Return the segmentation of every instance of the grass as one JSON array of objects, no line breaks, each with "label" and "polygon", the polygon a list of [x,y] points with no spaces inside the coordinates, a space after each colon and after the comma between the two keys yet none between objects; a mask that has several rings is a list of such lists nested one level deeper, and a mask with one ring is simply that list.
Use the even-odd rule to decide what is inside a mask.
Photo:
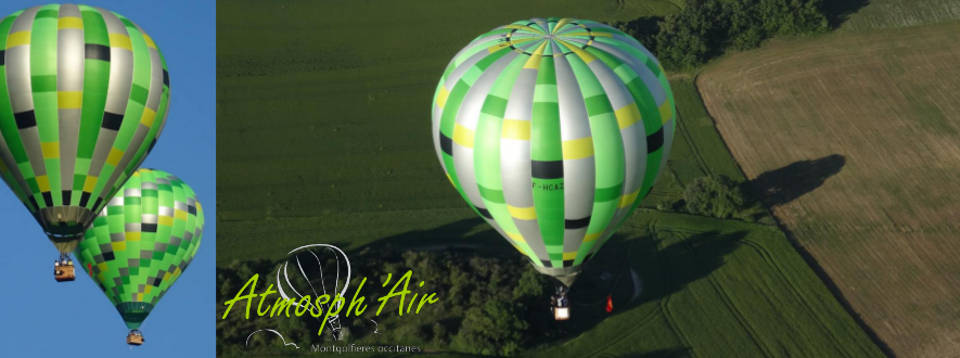
[{"label": "grass", "polygon": [[846,6],[856,9],[856,13],[850,15],[840,27],[841,32],[866,32],[874,30],[889,28],[898,28],[955,21],[960,20],[960,2],[952,0],[839,0],[833,6]]},{"label": "grass", "polygon": [[[567,14],[599,20],[626,20],[642,15],[664,15],[677,10],[676,1],[576,2],[572,1],[498,2],[409,1],[383,2],[240,2],[218,10],[218,222],[220,228],[218,264],[263,257],[276,259],[300,244],[329,241],[347,249],[412,237],[422,246],[455,243],[453,238],[494,233],[483,225],[463,225],[477,220],[446,180],[436,160],[429,134],[429,103],[445,61],[479,32],[526,16]],[[599,304],[578,309],[577,317],[568,339],[544,343],[525,353],[532,356],[757,356],[878,356],[882,354],[838,303],[775,226],[640,209],[588,269],[587,278],[599,276],[602,271],[626,274],[631,267],[645,280],[643,294],[638,301],[618,303],[613,315],[607,315]],[[682,120],[667,171],[643,206],[648,207],[658,199],[678,198],[683,184],[704,174],[723,174],[738,179],[744,178],[713,125],[690,78],[679,77],[671,81]],[[577,303],[604,300],[603,279],[583,279],[575,292]],[[628,296],[632,286],[608,286],[618,298]]]},{"label": "grass", "polygon": [[[697,80],[705,101],[732,153],[750,179],[772,172],[782,172],[792,163],[814,163],[794,178],[814,184],[793,195],[794,200],[774,207],[774,213],[824,269],[856,311],[899,356],[951,356],[960,353],[960,338],[955,327],[960,311],[955,298],[960,295],[960,267],[955,259],[960,252],[958,218],[960,213],[960,191],[952,189],[960,173],[960,96],[960,75],[954,66],[960,59],[960,23],[949,23],[903,29],[880,30],[869,33],[840,33],[804,40],[773,42],[762,49],[728,56],[709,66]],[[817,168],[818,164],[835,157],[842,158],[838,168]]]}]

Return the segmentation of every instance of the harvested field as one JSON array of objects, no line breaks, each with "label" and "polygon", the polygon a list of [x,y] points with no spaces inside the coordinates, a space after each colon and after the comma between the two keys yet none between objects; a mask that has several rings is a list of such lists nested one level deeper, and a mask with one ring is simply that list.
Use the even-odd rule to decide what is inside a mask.
[{"label": "harvested field", "polygon": [[906,357],[940,357],[960,355],[960,229],[960,68],[960,23],[945,24],[865,33],[842,33],[801,40],[775,41],[761,49],[728,56],[709,66],[696,80],[704,101],[726,143],[748,177],[764,189],[775,214],[822,267],[856,311],[898,355]]}]

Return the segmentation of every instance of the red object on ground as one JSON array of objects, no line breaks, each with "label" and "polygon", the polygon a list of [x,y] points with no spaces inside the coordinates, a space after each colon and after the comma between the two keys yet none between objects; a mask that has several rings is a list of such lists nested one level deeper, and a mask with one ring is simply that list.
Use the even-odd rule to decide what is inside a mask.
[{"label": "red object on ground", "polygon": [[612,312],[613,308],[612,295],[608,295],[605,309],[608,313]]}]

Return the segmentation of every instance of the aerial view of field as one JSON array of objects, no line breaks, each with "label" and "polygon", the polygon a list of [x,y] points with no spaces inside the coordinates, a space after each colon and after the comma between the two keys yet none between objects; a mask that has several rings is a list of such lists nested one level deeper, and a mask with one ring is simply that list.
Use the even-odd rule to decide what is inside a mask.
[{"label": "aerial view of field", "polygon": [[[819,357],[948,356],[960,352],[956,326],[960,309],[950,298],[960,294],[960,267],[950,261],[960,248],[949,239],[959,233],[957,191],[942,185],[960,174],[958,77],[951,65],[960,62],[960,33],[950,1],[919,1],[915,13],[889,14],[902,3],[891,0],[847,1],[830,15],[830,32],[811,36],[787,36],[766,41],[757,49],[722,55],[703,66],[668,71],[679,118],[670,158],[651,193],[600,253],[585,265],[584,277],[572,289],[575,317],[560,328],[528,324],[519,345],[507,351],[484,351],[463,342],[474,318],[460,306],[475,299],[458,293],[461,289],[496,296],[485,284],[439,283],[440,308],[414,317],[385,317],[379,323],[383,334],[355,335],[346,344],[411,343],[438,355],[479,354],[605,357]],[[480,32],[520,19],[538,16],[573,16],[609,22],[668,17],[685,9],[685,1],[602,1],[464,2],[442,1],[260,2],[251,0],[218,7],[218,242],[218,352],[227,355],[243,351],[248,332],[275,322],[222,319],[224,304],[252,272],[266,275],[294,247],[317,242],[335,244],[356,256],[393,265],[394,259],[425,272],[449,257],[474,256],[467,266],[512,266],[511,255],[522,256],[471,210],[446,179],[431,142],[430,107],[437,82],[450,58]],[[683,205],[692,184],[714,177],[725,178],[751,193],[738,214],[714,216],[692,212]],[[298,353],[264,339],[253,353]],[[503,283],[516,298],[521,283],[491,274],[482,279]],[[313,333],[287,336],[302,345],[328,340]],[[614,309],[605,313],[602,304],[609,292]],[[519,268],[506,276],[523,276]]]},{"label": "aerial view of field", "polygon": [[[960,5],[950,1],[875,1],[850,18],[838,33],[813,38],[774,41],[760,49],[727,56],[707,66],[696,81],[706,106],[735,158],[749,179],[762,181],[778,168],[793,167],[796,173],[809,178],[772,196],[773,213],[827,274],[854,310],[899,357],[943,357],[960,355],[960,305],[955,298],[960,296],[960,244],[956,240],[960,231],[960,192],[955,181],[960,175],[960,77],[955,68],[960,56]],[[902,13],[891,8],[914,9]]]}]

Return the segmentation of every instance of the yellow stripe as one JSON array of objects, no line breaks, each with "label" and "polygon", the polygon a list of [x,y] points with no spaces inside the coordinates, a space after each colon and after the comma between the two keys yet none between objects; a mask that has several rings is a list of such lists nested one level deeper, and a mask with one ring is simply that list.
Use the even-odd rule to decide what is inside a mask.
[{"label": "yellow stripe", "polygon": [[112,148],[111,151],[108,156],[106,162],[111,165],[116,166],[117,166],[123,155],[123,151],[120,150],[116,148]]},{"label": "yellow stripe", "polygon": [[663,124],[667,123],[673,116],[673,107],[668,99],[666,99],[663,104],[659,105],[659,110],[661,118]]},{"label": "yellow stripe", "polygon": [[594,32],[590,31],[592,32],[578,32],[564,33],[563,36],[583,36],[604,37],[612,37],[612,34],[603,32]]},{"label": "yellow stripe", "polygon": [[154,42],[151,37],[144,33],[142,34],[146,43],[149,48],[155,49],[157,48],[155,43]]},{"label": "yellow stripe", "polygon": [[137,293],[135,302],[142,302],[143,300],[143,293]]},{"label": "yellow stripe", "polygon": [[631,126],[637,122],[641,120],[641,115],[635,102],[628,105],[616,110],[615,115],[620,129],[624,129]]},{"label": "yellow stripe", "polygon": [[502,138],[520,140],[530,140],[531,122],[527,120],[504,119],[502,123]]},{"label": "yellow stripe", "polygon": [[82,23],[82,19],[79,17],[60,17],[58,20],[58,30],[69,29],[83,29]]},{"label": "yellow stripe", "polygon": [[125,232],[125,235],[126,241],[140,241],[141,239],[141,232]]},{"label": "yellow stripe", "polygon": [[594,153],[592,137],[585,137],[581,138],[564,141],[562,143],[563,160],[567,160],[579,159],[592,156]]},{"label": "yellow stripe", "polygon": [[[507,236],[512,240],[516,242],[521,242],[525,243],[525,240],[522,235],[518,233],[514,233],[506,232]],[[516,245],[513,246],[516,246],[519,251],[524,252],[521,248]]]},{"label": "yellow stripe", "polygon": [[118,242],[112,242],[111,245],[114,252],[120,251],[124,251],[126,248],[126,241],[122,241]]},{"label": "yellow stripe", "polygon": [[463,126],[456,122],[453,135],[453,142],[461,146],[468,148],[472,148],[474,144],[474,131],[467,128]]},{"label": "yellow stripe", "polygon": [[6,45],[8,49],[18,46],[25,45],[30,45],[30,38],[31,34],[30,31],[21,31],[19,32],[11,33],[8,37]]},{"label": "yellow stripe", "polygon": [[153,124],[155,119],[156,113],[155,111],[149,108],[144,108],[144,112],[141,119],[140,123],[147,127],[148,128],[152,127]]},{"label": "yellow stripe", "polygon": [[182,220],[187,220],[188,216],[188,212],[187,211],[179,210],[175,210],[175,213],[174,218]]},{"label": "yellow stripe", "polygon": [[117,48],[121,48],[132,51],[131,41],[129,36],[124,34],[117,34],[113,33],[109,35],[110,47]]},{"label": "yellow stripe", "polygon": [[552,32],[550,33],[556,33],[558,29],[562,28],[564,26],[569,23],[572,19],[570,18],[562,18],[555,26]]},{"label": "yellow stripe", "polygon": [[595,241],[602,235],[602,231],[600,232],[594,233],[590,233],[586,234],[584,238],[583,243],[587,243]]},{"label": "yellow stripe", "polygon": [[564,252],[562,258],[563,256],[563,260],[573,260],[576,258],[577,252]]},{"label": "yellow stripe", "polygon": [[545,34],[541,31],[532,27],[525,25],[516,25],[510,24],[512,25],[507,25],[503,28],[512,29],[525,30],[533,32],[539,34]]},{"label": "yellow stripe", "polygon": [[174,219],[173,217],[165,216],[159,216],[158,219],[158,224],[162,226],[172,226],[173,224]]},{"label": "yellow stripe", "polygon": [[557,41],[576,54],[584,63],[588,64],[595,60],[594,56],[588,53],[577,46],[573,46],[565,41]]},{"label": "yellow stripe", "polygon": [[537,48],[526,62],[523,67],[525,69],[538,69],[540,65],[543,52],[546,46],[547,42],[543,41]]},{"label": "yellow stripe", "polygon": [[447,100],[449,95],[449,91],[444,87],[446,86],[441,85],[436,98],[436,101],[438,108],[443,109]]},{"label": "yellow stripe", "polygon": [[47,142],[45,143],[41,143],[42,154],[44,159],[48,159],[59,158],[59,142]]},{"label": "yellow stripe", "polygon": [[97,181],[98,177],[94,176],[87,176],[85,180],[83,191],[90,193],[94,192],[95,185]]},{"label": "yellow stripe", "polygon": [[36,180],[38,184],[39,190],[42,192],[50,192],[51,189],[48,177],[46,175],[36,176]]},{"label": "yellow stripe", "polygon": [[145,294],[150,294],[151,291],[153,286],[151,285],[146,285],[145,288]]},{"label": "yellow stripe", "polygon": [[536,212],[534,206],[526,207],[515,207],[510,205],[506,205],[511,216],[516,219],[521,220],[532,220],[536,219]]},{"label": "yellow stripe", "polygon": [[620,202],[618,206],[619,208],[623,208],[632,205],[635,201],[639,193],[639,189],[629,194],[622,195],[621,198]]},{"label": "yellow stripe", "polygon": [[78,109],[82,108],[82,91],[58,91],[58,109]]}]

